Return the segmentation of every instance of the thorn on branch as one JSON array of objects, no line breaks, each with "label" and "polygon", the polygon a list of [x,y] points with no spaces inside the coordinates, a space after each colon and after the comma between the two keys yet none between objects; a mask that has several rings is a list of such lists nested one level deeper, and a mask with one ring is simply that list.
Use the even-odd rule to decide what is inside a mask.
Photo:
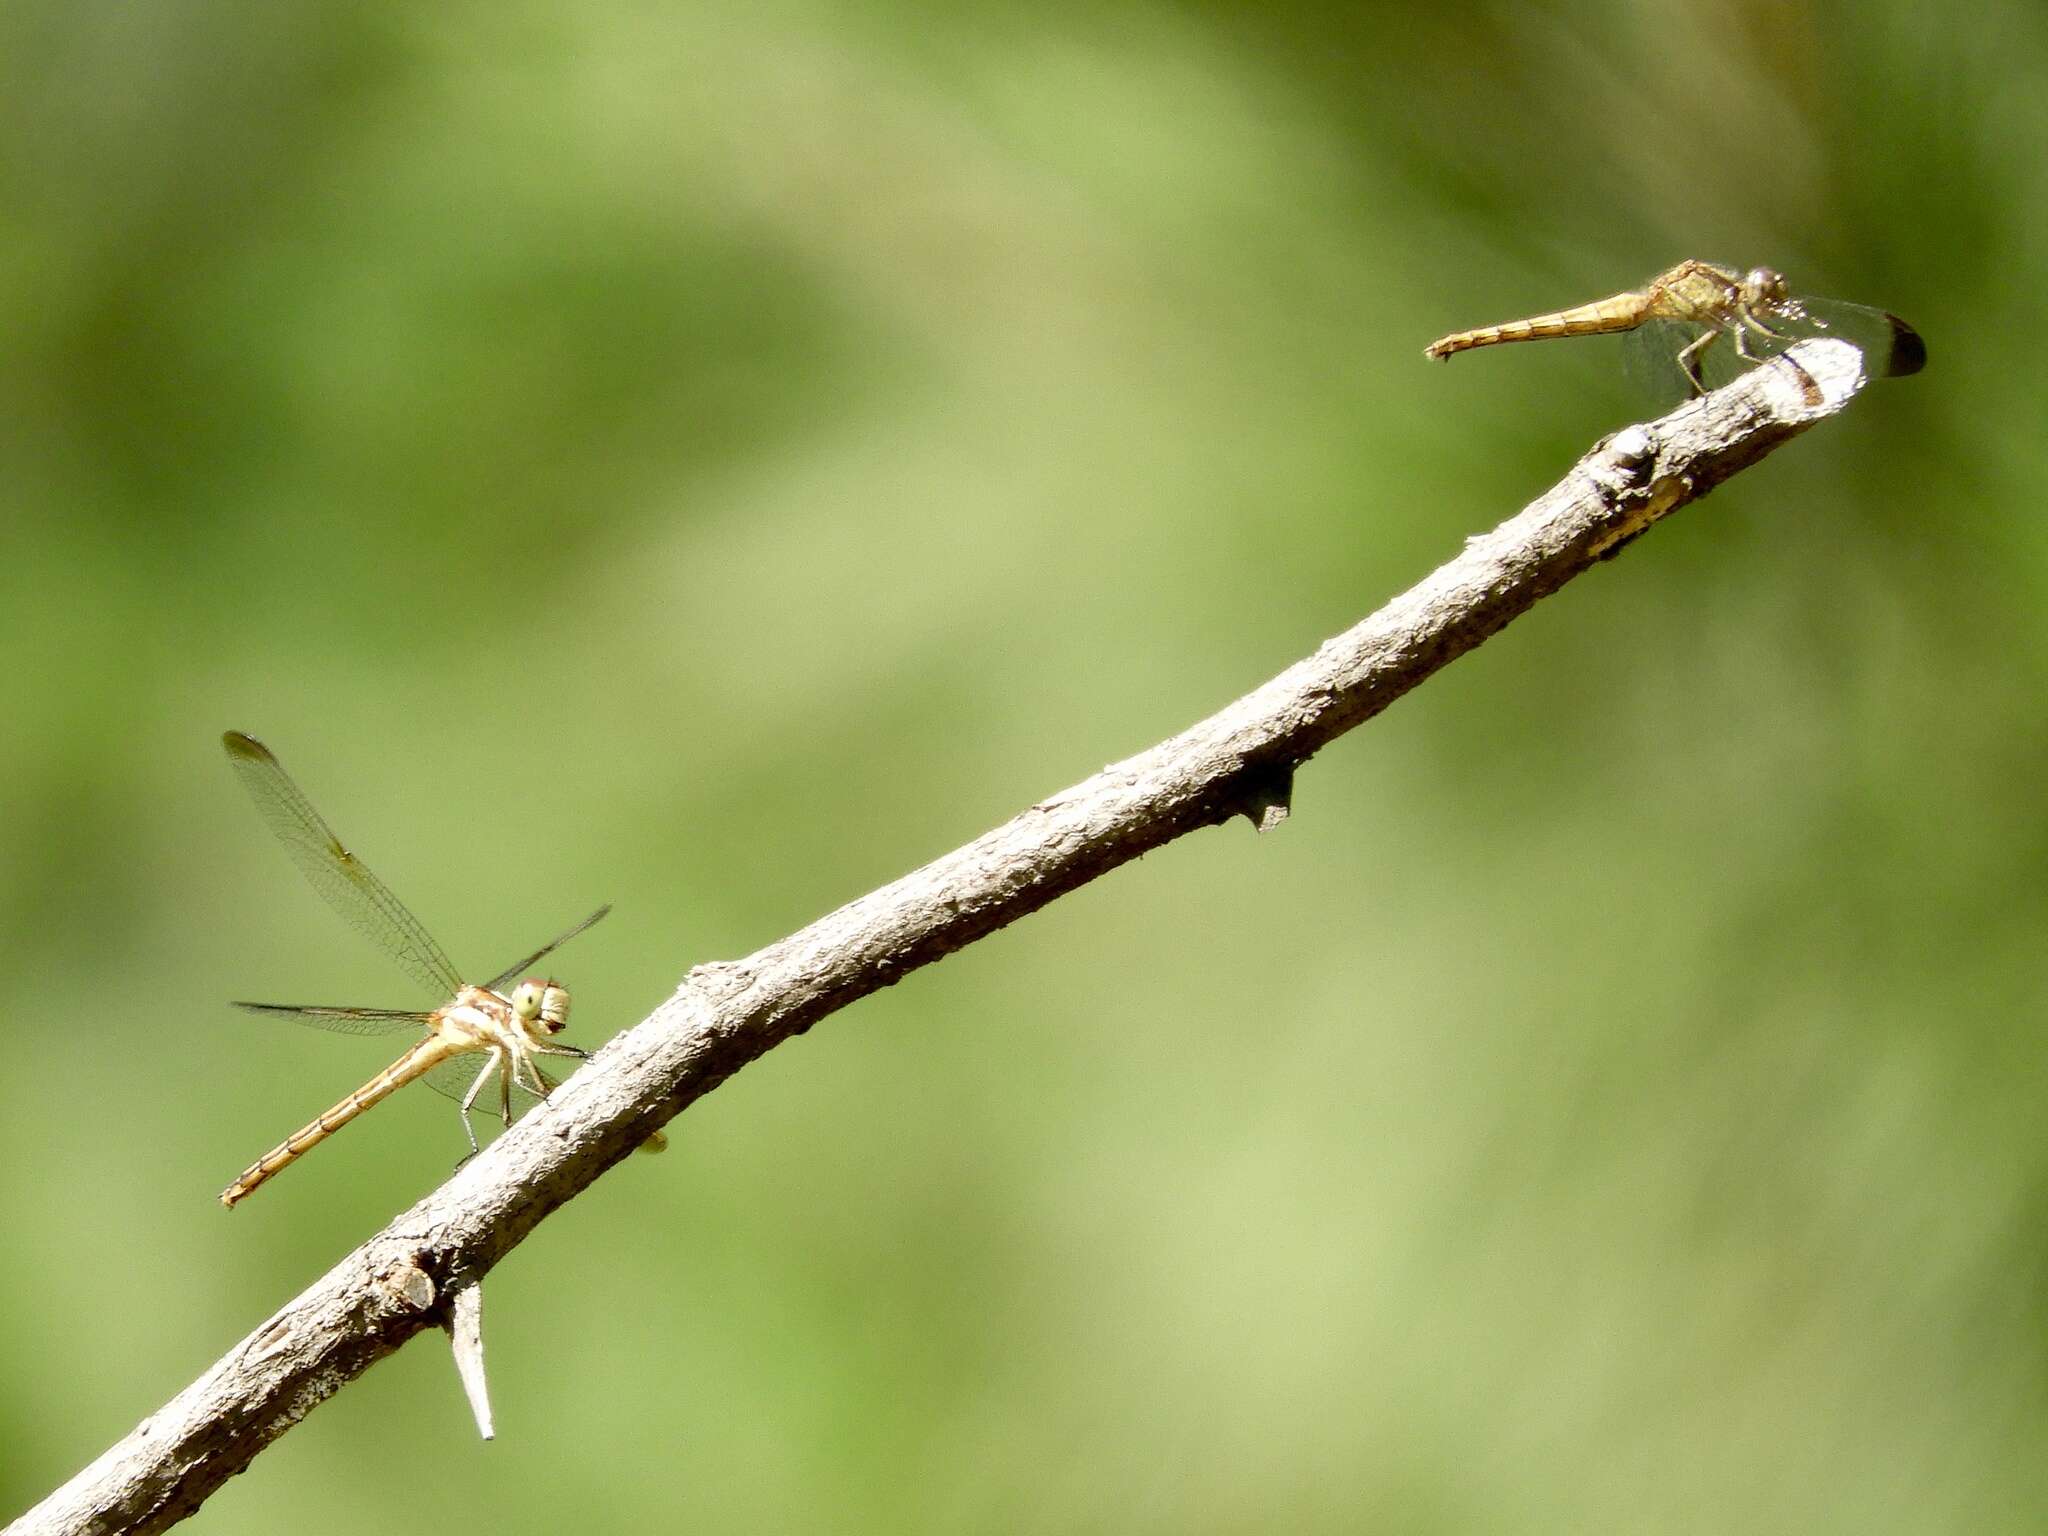
[{"label": "thorn on branch", "polygon": [[1283,762],[1248,766],[1240,777],[1235,791],[1228,803],[1226,817],[1244,815],[1258,833],[1271,831],[1285,821],[1290,813],[1294,765]]},{"label": "thorn on branch", "polygon": [[481,1282],[468,1282],[453,1291],[446,1325],[457,1370],[481,1438],[486,1441],[494,1439],[494,1428],[485,1374],[481,1330]]}]

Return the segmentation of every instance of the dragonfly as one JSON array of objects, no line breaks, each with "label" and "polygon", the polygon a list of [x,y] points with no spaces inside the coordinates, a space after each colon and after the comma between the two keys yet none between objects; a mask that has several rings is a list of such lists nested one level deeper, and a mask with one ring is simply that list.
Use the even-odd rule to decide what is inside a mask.
[{"label": "dragonfly", "polygon": [[[1697,260],[1685,260],[1640,287],[1577,307],[1443,336],[1425,349],[1425,357],[1444,360],[1461,351],[1508,342],[1630,331],[1645,336],[1630,361],[1655,386],[1670,378],[1673,362],[1687,394],[1699,396],[1714,382],[1724,382],[1742,367],[1775,356],[1797,340],[1834,335],[1860,347],[1870,368],[1884,377],[1918,373],[1928,360],[1924,341],[1913,327],[1888,311],[1838,301],[1794,296],[1782,274],[1766,266],[1742,270]],[[1724,336],[1729,345],[1714,350]]]},{"label": "dragonfly", "polygon": [[[495,1113],[505,1126],[559,1085],[536,1060],[541,1057],[586,1058],[587,1052],[554,1039],[567,1023],[570,993],[552,978],[529,977],[504,990],[519,975],[609,914],[607,904],[480,986],[467,984],[420,922],[361,860],[341,843],[271,751],[254,737],[231,730],[222,737],[227,757],[269,828],[316,891],[347,921],[391,956],[411,977],[445,1002],[430,1011],[237,1002],[240,1008],[345,1034],[374,1035],[414,1030],[424,1032],[399,1059],[254,1161],[217,1198],[229,1209],[355,1118],[417,1078],[459,1102],[472,1157],[480,1148],[470,1116],[487,1091],[495,1101]],[[659,1151],[667,1139],[656,1130],[641,1149]]]}]

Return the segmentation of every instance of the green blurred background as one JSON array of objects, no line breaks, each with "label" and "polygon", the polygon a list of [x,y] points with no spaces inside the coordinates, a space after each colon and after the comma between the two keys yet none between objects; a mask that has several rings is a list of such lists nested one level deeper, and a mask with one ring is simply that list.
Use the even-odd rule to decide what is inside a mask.
[{"label": "green blurred background", "polygon": [[1687,255],[1780,265],[1802,289],[1896,307],[1924,329],[1934,359],[1660,529],[1305,769],[1285,828],[1195,836],[829,1021],[733,1080],[547,1225],[492,1277],[486,1317],[501,1440],[481,1446],[432,1336],[345,1389],[205,1507],[204,1527],[926,1531],[2031,1531],[2048,1493],[2048,1088],[2038,1044],[2048,865],[2042,318],[2048,20],[2036,5],[1470,4],[1431,8],[763,5],[125,6],[41,1],[0,15],[0,894],[14,1051],[0,1124],[0,1513],[40,1499],[445,1172],[459,1145],[447,1104],[410,1090],[230,1216],[212,1198],[237,1169],[391,1053],[234,1014],[229,997],[425,1004],[300,883],[224,767],[222,728],[258,733],[469,971],[493,969],[603,899],[618,912],[563,955],[587,1045],[642,1017],[697,962],[749,952],[1221,705],[1356,620],[1549,484],[1598,436],[1642,414],[1611,339],[1422,361],[1434,334],[1611,292]]}]

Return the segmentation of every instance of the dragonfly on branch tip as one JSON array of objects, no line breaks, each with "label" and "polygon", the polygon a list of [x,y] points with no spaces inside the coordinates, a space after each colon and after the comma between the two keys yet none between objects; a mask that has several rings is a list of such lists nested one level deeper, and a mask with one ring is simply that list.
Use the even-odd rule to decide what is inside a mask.
[{"label": "dragonfly on branch tip", "polygon": [[1797,341],[1819,336],[1835,336],[1860,348],[1871,374],[1893,377],[1917,373],[1927,361],[1926,345],[1914,327],[1885,310],[1791,294],[1783,276],[1771,268],[1739,269],[1687,259],[1641,287],[1577,307],[1444,336],[1425,348],[1425,357],[1444,360],[1461,351],[1508,342],[1632,331],[1630,364],[1659,394],[1670,393],[1673,383],[1694,397],[1732,377],[1743,368],[1777,355]]},{"label": "dragonfly on branch tip", "polygon": [[[551,978],[530,977],[504,989],[523,972],[608,914],[606,905],[480,986],[465,983],[437,942],[379,878],[338,840],[268,748],[250,736],[231,730],[222,737],[226,754],[262,816],[306,878],[326,901],[432,994],[449,1000],[427,1011],[240,1002],[235,1006],[341,1033],[368,1035],[416,1030],[424,1034],[396,1061],[251,1164],[218,1197],[230,1208],[353,1119],[417,1077],[459,1103],[472,1156],[479,1147],[469,1115],[488,1090],[496,1102],[483,1104],[507,1125],[559,1085],[535,1060],[542,1056],[582,1059],[589,1053],[553,1040],[566,1024],[570,1000],[567,990]],[[667,1139],[657,1130],[642,1143],[642,1151],[660,1151]]]}]

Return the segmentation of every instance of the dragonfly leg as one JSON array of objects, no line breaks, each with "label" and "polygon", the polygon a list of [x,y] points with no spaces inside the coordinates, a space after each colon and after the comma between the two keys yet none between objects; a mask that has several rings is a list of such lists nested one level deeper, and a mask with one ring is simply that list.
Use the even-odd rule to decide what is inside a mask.
[{"label": "dragonfly leg", "polygon": [[470,1152],[458,1163],[457,1167],[479,1153],[480,1147],[470,1120],[473,1107],[491,1073],[499,1064],[498,1047],[492,1047],[483,1066],[460,1103],[460,1109],[463,1126],[470,1145]]},{"label": "dragonfly leg", "polygon": [[[1774,342],[1786,343],[1796,339],[1793,333],[1776,329],[1752,312],[1743,311],[1732,331],[1737,353],[1746,360],[1754,362],[1763,360],[1750,351],[1748,343],[1752,335]],[[1783,311],[1787,319],[1810,320],[1803,310],[1795,311],[1788,306]]]},{"label": "dragonfly leg", "polygon": [[[1755,314],[1745,311],[1732,331],[1733,343],[1739,356],[1750,363],[1764,360],[1751,350],[1750,333],[1773,342],[1785,343],[1795,339],[1792,334],[1774,329]],[[1817,408],[1822,402],[1822,395],[1816,380],[1794,361],[1794,367],[1802,383],[1802,395],[1809,407]],[[1780,307],[1779,313],[1786,318],[1801,321],[1811,321],[1812,317],[1795,305],[1788,304]]]},{"label": "dragonfly leg", "polygon": [[[559,1043],[548,1043],[533,1046],[532,1051],[534,1055],[564,1056],[579,1060],[587,1060],[590,1054],[587,1050]],[[533,1091],[544,1102],[548,1099],[550,1084],[530,1056],[525,1064],[533,1082]]]},{"label": "dragonfly leg", "polygon": [[1677,360],[1689,383],[1691,393],[1696,396],[1706,394],[1706,389],[1699,370],[1699,363],[1706,350],[1721,334],[1719,328],[1706,331],[1680,351]]}]

